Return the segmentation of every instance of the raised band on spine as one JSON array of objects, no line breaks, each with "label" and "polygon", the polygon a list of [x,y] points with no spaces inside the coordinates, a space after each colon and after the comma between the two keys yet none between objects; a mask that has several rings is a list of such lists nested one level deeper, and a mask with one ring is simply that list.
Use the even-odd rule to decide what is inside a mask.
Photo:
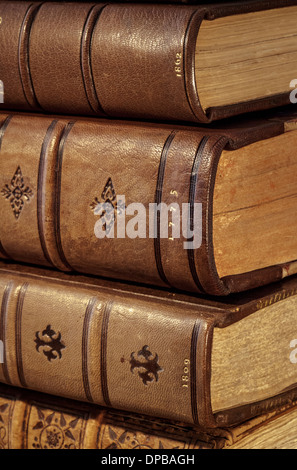
[{"label": "raised band on spine", "polygon": [[[159,166],[155,196],[155,204],[158,206],[162,201],[163,184],[164,180],[165,169],[167,158],[168,152],[172,142],[177,132],[178,131],[172,131],[166,140],[162,152]],[[163,268],[161,256],[160,231],[160,212],[161,211],[157,210],[156,215],[157,218],[156,223],[156,233],[154,237],[154,245],[155,259],[158,272],[161,279],[165,284],[170,285],[169,281],[167,279]]]},{"label": "raised band on spine", "polygon": [[65,128],[62,134],[59,146],[57,159],[56,166],[56,178],[54,192],[55,195],[54,200],[54,226],[56,245],[59,256],[61,260],[64,265],[66,270],[73,271],[73,269],[68,262],[66,258],[63,250],[61,238],[60,223],[60,210],[61,188],[62,166],[63,160],[63,156],[65,143],[70,132],[75,122],[69,122]]},{"label": "raised band on spine", "polygon": [[88,401],[93,402],[93,399],[91,394],[88,373],[88,349],[89,329],[90,323],[96,302],[96,297],[94,297],[89,300],[86,310],[83,327],[82,346],[82,373],[84,389],[86,397]]},{"label": "raised band on spine", "polygon": [[37,216],[39,237],[44,256],[49,264],[54,265],[51,259],[47,248],[44,231],[44,222],[45,218],[44,209],[44,193],[45,195],[44,187],[46,178],[45,173],[45,167],[47,151],[49,144],[50,144],[54,129],[59,121],[55,120],[50,124],[47,130],[42,146],[40,156],[39,166],[38,173],[38,181],[37,204]]},{"label": "raised band on spine", "polygon": [[102,324],[101,339],[101,384],[103,399],[107,406],[111,406],[109,395],[108,387],[107,368],[107,345],[108,331],[108,327],[112,306],[113,302],[109,301],[104,308]]},{"label": "raised band on spine", "polygon": [[29,55],[30,35],[31,27],[41,5],[42,4],[31,4],[28,8],[22,23],[19,37],[18,52],[18,58],[19,72],[21,80],[24,95],[29,106],[33,109],[39,109],[41,108],[36,97],[30,70]]},{"label": "raised band on spine", "polygon": [[[199,172],[199,168],[204,149],[209,137],[204,137],[199,144],[194,160],[190,180],[189,202],[190,212],[190,230],[193,231],[194,227],[194,207],[196,191],[198,176]],[[196,285],[200,292],[205,292],[200,282],[196,268],[195,261],[195,256],[193,248],[187,250],[188,256],[188,260],[191,273],[194,281]]]},{"label": "raised band on spine", "polygon": [[197,403],[198,399],[197,394],[197,345],[200,327],[200,322],[196,321],[193,328],[191,342],[190,368],[190,378],[191,396],[191,400],[192,416],[194,424],[198,424],[198,410]]},{"label": "raised band on spine", "polygon": [[0,339],[3,343],[4,349],[3,354],[3,358],[2,369],[5,380],[7,384],[11,384],[11,382],[8,370],[6,356],[6,328],[7,314],[9,298],[13,287],[13,282],[9,282],[5,288],[2,299],[0,314]]},{"label": "raised band on spine", "polygon": [[99,101],[96,91],[94,83],[92,67],[91,60],[91,52],[92,40],[94,28],[103,9],[107,5],[94,5],[89,12],[84,27],[82,35],[80,56],[81,70],[86,96],[89,104],[92,110],[98,115],[105,115],[104,111]]},{"label": "raised band on spine", "polygon": [[16,313],[15,332],[16,354],[16,358],[17,370],[20,382],[22,387],[27,388],[27,384],[25,379],[23,367],[22,350],[22,320],[23,306],[25,297],[29,284],[25,282],[21,287],[18,295]]}]

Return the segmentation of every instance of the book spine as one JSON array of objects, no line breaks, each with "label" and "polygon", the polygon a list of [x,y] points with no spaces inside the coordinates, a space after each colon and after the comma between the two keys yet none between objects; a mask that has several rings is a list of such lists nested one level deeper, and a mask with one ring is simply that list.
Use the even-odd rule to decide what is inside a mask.
[{"label": "book spine", "polygon": [[3,346],[3,362],[0,366],[0,382],[63,397],[162,418],[199,425],[215,426],[210,406],[208,377],[205,377],[212,346],[207,339],[211,330],[211,320],[200,318],[195,306],[177,305],[156,299],[149,299],[112,290],[83,287],[78,283],[57,281],[35,276],[17,274],[3,270],[0,274],[0,339]]},{"label": "book spine", "polygon": [[1,79],[4,85],[5,99],[1,109],[13,109],[42,110],[47,112],[88,115],[191,121],[205,120],[204,114],[200,109],[195,82],[192,72],[194,61],[196,39],[204,9],[193,6],[134,4],[103,4],[80,2],[66,3],[50,2],[40,3],[7,1],[0,4],[0,15],[1,19],[0,38],[1,47],[0,60]]},{"label": "book spine", "polygon": [[105,408],[72,401],[32,392],[23,391],[18,388],[0,385],[0,449],[105,449],[146,450],[177,449],[181,450],[198,449],[210,449],[223,447],[225,440],[219,435],[212,435],[195,428],[173,422],[153,419],[140,415],[110,411]]},{"label": "book spine", "polygon": [[199,99],[199,87],[195,78],[195,61],[196,43],[202,19],[211,20],[219,17],[295,5],[297,0],[258,0],[258,1],[192,5],[125,3],[49,2],[25,2],[4,1],[0,3],[0,41],[1,45],[0,60],[1,81],[4,87],[4,104],[0,104],[1,109],[41,110],[45,112],[147,119],[170,120],[208,123],[212,121],[248,112],[289,104],[289,94],[285,92],[273,96],[237,103],[224,107],[214,107],[203,111]]},{"label": "book spine", "polygon": [[125,123],[91,120],[72,121],[41,116],[3,115],[0,131],[0,214],[2,222],[0,232],[0,257],[23,262],[51,266],[64,271],[74,271],[180,289],[189,291],[223,295],[229,292],[219,278],[216,269],[212,247],[212,198],[216,163],[228,139],[213,135],[205,135],[203,131],[180,130],[168,127],[141,126]]}]

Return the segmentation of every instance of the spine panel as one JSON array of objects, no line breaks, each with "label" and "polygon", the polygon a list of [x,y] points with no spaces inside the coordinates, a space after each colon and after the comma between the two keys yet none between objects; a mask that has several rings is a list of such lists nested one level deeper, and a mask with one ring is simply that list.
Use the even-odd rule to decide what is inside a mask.
[{"label": "spine panel", "polygon": [[[0,298],[1,306],[0,337],[4,347],[4,361],[0,368],[0,381],[13,385],[67,398],[178,421],[213,426],[211,410],[204,410],[205,394],[202,389],[204,385],[204,352],[201,345],[205,338],[198,332],[205,330],[205,321],[197,317],[197,309],[190,305],[179,308],[166,301],[155,299],[143,299],[139,296],[130,296],[106,289],[98,290],[78,285],[35,277],[2,272],[0,276]],[[199,410],[202,410],[203,422],[199,419]]]},{"label": "spine panel", "polygon": [[[167,127],[141,126],[92,120],[70,121],[41,116],[15,115],[4,118],[1,129],[0,178],[0,214],[2,222],[0,233],[0,256],[22,262],[51,266],[64,271],[74,271],[114,278],[198,292],[206,292],[219,295],[226,294],[226,290],[218,278],[212,257],[210,233],[213,218],[203,215],[210,213],[213,176],[209,177],[223,147],[218,145],[213,158],[213,152],[219,137],[213,136],[206,138],[203,131],[178,130]],[[195,202],[202,207],[202,220],[194,211]]]},{"label": "spine panel", "polygon": [[[194,76],[185,61],[185,56],[194,55],[195,39],[185,46],[189,25],[197,7],[166,5],[109,4],[48,2],[41,3],[17,2],[10,1],[0,4],[0,16],[2,20],[0,30],[1,51],[0,60],[1,79],[4,85],[5,95],[3,109],[41,110],[53,113],[125,117],[135,118],[196,121],[197,117],[189,105],[187,87]],[[196,26],[194,35],[199,31]]]},{"label": "spine panel", "polygon": [[39,394],[1,385],[0,390],[0,408],[1,428],[0,449],[129,449],[157,449],[210,449],[223,447],[226,440],[223,432],[211,433],[204,432],[200,429],[181,425],[175,422],[152,419],[148,420],[146,416],[117,412],[113,412],[101,407],[90,406],[85,404]]}]

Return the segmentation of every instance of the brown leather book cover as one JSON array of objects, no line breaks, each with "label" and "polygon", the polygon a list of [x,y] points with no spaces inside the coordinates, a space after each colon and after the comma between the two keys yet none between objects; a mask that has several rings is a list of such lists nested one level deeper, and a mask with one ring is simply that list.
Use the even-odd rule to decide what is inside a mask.
[{"label": "brown leather book cover", "polygon": [[[111,2],[121,3],[125,2],[132,3],[150,3],[157,4],[168,3],[175,4],[173,3],[196,4],[217,3],[221,2],[226,4],[226,0],[216,0],[215,2],[212,0],[123,0],[120,2],[117,0],[111,0]],[[46,1],[62,2],[66,3],[65,2],[69,3],[74,2],[79,2],[81,3],[86,2],[90,3],[89,0],[48,0]],[[235,2],[239,0],[229,0],[230,2],[234,1]],[[16,0],[4,0],[6,1],[14,1]],[[26,0],[18,0],[21,1],[28,1]]]},{"label": "brown leather book cover", "polygon": [[47,2],[26,2],[0,1],[1,32],[0,70],[5,94],[4,104],[0,104],[1,109],[35,110],[58,113],[94,115],[109,117],[207,122],[245,112],[289,104],[289,93],[287,89],[273,95],[245,101],[245,95],[237,102],[226,106],[216,105],[203,110],[199,98],[199,87],[196,83],[193,72],[194,68],[196,40],[200,25],[203,19],[213,20],[217,18],[296,5],[296,0],[276,0],[254,1],[245,1],[198,5],[171,5],[136,3],[129,4],[125,3]]},{"label": "brown leather book cover", "polygon": [[[246,445],[246,440],[252,441],[253,433],[263,430],[263,437],[270,435],[275,448],[286,448],[281,446],[281,430],[277,433],[269,432],[271,424],[293,416],[296,421],[296,402],[289,409],[284,407],[274,412],[267,413],[260,417],[252,419],[233,428],[222,428],[207,430],[172,421],[150,418],[143,415],[117,411],[102,407],[25,390],[0,384],[0,449],[20,449],[43,450],[70,449],[131,450],[157,451],[167,450],[184,451],[203,449],[218,449],[241,448],[241,441],[248,448],[258,448],[252,444]],[[292,432],[291,439],[291,449],[296,439]],[[269,448],[265,443],[265,438],[261,448]],[[289,438],[285,442],[290,444]]]},{"label": "brown leather book cover", "polygon": [[[155,4],[164,3],[187,3],[202,4],[211,3],[216,4],[221,2],[222,3],[227,3],[238,2],[238,0],[228,0],[228,2],[225,0],[171,0],[132,0],[134,1],[128,0],[123,0],[120,2],[117,0],[111,0],[111,2],[120,3],[126,2],[133,3],[151,3]],[[46,0],[49,1],[53,1],[57,3],[59,2],[63,3],[80,2],[78,3],[86,2],[91,3],[87,0]],[[0,0],[3,1],[16,1],[14,0]],[[257,0],[253,0],[254,2],[259,1]],[[99,3],[97,0],[95,2]],[[28,0],[24,0],[22,1],[26,1]],[[21,1],[23,0],[18,0]]]},{"label": "brown leather book cover", "polygon": [[200,429],[178,423],[150,418],[146,416],[116,411],[94,405],[68,400],[30,391],[25,391],[15,387],[10,387],[0,384],[0,449],[63,449],[140,450],[170,450],[211,449],[220,448],[227,440],[218,432],[209,433]]},{"label": "brown leather book cover", "polygon": [[[87,278],[3,262],[0,267],[0,338],[1,354],[0,381],[7,384],[108,407],[196,425],[205,428],[228,427],[293,403],[297,397],[294,359],[290,361],[292,335],[292,325],[295,321],[297,284],[295,276],[278,284],[223,301],[219,301],[142,288],[94,278]],[[248,353],[241,354],[241,345],[245,348],[243,337],[249,346]],[[227,341],[220,342],[220,334],[227,335]],[[255,323],[260,331],[256,335]],[[259,334],[263,341],[259,346]]]},{"label": "brown leather book cover", "polygon": [[[230,275],[219,275],[213,240],[213,202],[217,167],[223,151],[240,149],[253,143],[272,139],[271,148],[275,148],[273,137],[283,136],[285,144],[297,125],[293,104],[291,109],[256,119],[238,121],[214,127],[188,127],[80,118],[55,117],[40,115],[1,113],[0,118],[0,258],[47,266],[66,271],[71,271],[189,291],[221,296],[277,281],[295,272],[297,255],[292,247],[291,258],[277,264],[274,256],[271,265]],[[193,216],[195,207],[201,208],[201,221],[196,238],[188,238],[182,229],[178,238],[174,235],[169,214],[168,221],[151,212],[161,204],[173,210],[181,209],[180,226],[185,219],[188,228],[200,219]],[[249,250],[248,257],[256,262],[262,257],[261,243],[257,252]],[[144,215],[144,233],[132,216],[138,212]],[[267,245],[272,253],[276,250],[271,240]],[[288,199],[279,197],[280,203],[287,204]],[[265,164],[265,172],[269,171],[269,158]],[[282,227],[284,235],[288,236],[288,228]],[[134,204],[142,205],[134,213]],[[249,206],[249,188],[245,187],[248,201]],[[128,231],[132,223],[136,224],[132,231]],[[125,226],[121,229],[122,219]]]},{"label": "brown leather book cover", "polygon": [[[202,449],[259,448],[263,449],[276,448],[296,448],[296,440],[293,432],[286,439],[281,428],[285,419],[288,423],[293,417],[295,426],[297,409],[295,401],[290,407],[281,407],[277,410],[252,419],[232,428],[220,428],[208,430],[171,421],[151,418],[143,415],[117,411],[102,407],[30,391],[25,391],[16,387],[12,387],[0,384],[0,449],[29,449],[33,450],[70,449],[130,450],[159,451],[166,450],[185,451]],[[260,434],[262,430],[263,436],[261,441],[253,445],[253,436]]]}]

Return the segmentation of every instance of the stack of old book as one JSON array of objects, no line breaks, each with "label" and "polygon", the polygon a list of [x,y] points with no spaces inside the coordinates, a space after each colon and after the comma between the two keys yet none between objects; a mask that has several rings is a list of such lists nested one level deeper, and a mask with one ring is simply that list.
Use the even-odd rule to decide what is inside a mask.
[{"label": "stack of old book", "polygon": [[60,448],[141,449],[249,448],[297,447],[297,242],[296,191],[297,169],[297,115],[295,87],[297,83],[297,0],[238,1],[182,4],[54,2],[9,1],[0,1],[0,394],[0,448],[56,449]]}]

